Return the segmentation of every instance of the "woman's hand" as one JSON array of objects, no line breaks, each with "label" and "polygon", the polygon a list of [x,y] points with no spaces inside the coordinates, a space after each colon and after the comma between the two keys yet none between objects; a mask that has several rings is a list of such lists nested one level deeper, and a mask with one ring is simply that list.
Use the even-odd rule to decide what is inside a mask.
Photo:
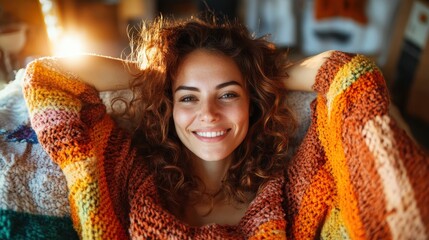
[{"label": "woman's hand", "polygon": [[332,54],[333,50],[329,50],[331,51],[326,51],[317,55],[312,56],[297,62],[288,68],[287,70],[289,77],[283,81],[286,88],[290,90],[303,91],[313,91],[312,87],[315,82],[315,79],[319,69],[326,60]]},{"label": "woman's hand", "polygon": [[125,89],[129,88],[130,81],[132,80],[134,75],[141,71],[138,68],[136,63],[121,59],[97,55],[91,55],[82,55],[67,57],[60,57],[56,59],[61,68],[66,71],[71,73],[77,77],[83,82],[94,87],[99,91],[107,91]]}]

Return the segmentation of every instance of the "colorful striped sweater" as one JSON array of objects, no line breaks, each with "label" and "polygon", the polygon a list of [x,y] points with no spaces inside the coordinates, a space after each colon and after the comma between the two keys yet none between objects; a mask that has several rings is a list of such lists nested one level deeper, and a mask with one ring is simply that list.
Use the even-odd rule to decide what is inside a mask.
[{"label": "colorful striped sweater", "polygon": [[148,172],[143,159],[139,158],[130,143],[130,135],[119,127],[109,115],[96,90],[80,82],[73,75],[60,70],[53,59],[37,60],[27,66],[24,87],[24,93],[30,114],[31,122],[40,142],[54,162],[60,166],[67,180],[71,213],[74,227],[81,238],[120,239],[134,238],[153,239],[315,239],[427,239],[429,235],[429,157],[398,126],[388,114],[389,98],[387,88],[380,70],[368,59],[363,56],[334,52],[319,69],[314,87],[318,95],[311,105],[312,111],[312,122],[284,177],[270,181],[253,200],[241,221],[235,226],[225,226],[214,224],[199,227],[189,226],[162,208],[153,177],[155,173]]}]

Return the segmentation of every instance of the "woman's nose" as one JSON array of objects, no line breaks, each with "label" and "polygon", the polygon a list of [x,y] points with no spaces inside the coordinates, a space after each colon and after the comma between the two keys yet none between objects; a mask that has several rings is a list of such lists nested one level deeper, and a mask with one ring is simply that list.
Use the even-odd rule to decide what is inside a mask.
[{"label": "woman's nose", "polygon": [[212,122],[216,121],[219,117],[219,111],[218,107],[215,102],[210,101],[206,101],[206,102],[201,103],[200,114],[200,120],[204,122]]}]

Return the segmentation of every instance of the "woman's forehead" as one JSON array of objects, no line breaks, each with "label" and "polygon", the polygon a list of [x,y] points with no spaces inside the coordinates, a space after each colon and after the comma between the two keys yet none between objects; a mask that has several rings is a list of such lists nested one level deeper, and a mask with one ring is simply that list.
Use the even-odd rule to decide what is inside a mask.
[{"label": "woman's forehead", "polygon": [[235,81],[244,86],[246,85],[244,81],[243,76],[237,64],[232,58],[221,53],[202,49],[198,49],[188,54],[184,58],[178,68],[177,73],[173,82],[173,86],[184,84],[199,84],[208,83],[213,81],[217,82],[222,81]]}]

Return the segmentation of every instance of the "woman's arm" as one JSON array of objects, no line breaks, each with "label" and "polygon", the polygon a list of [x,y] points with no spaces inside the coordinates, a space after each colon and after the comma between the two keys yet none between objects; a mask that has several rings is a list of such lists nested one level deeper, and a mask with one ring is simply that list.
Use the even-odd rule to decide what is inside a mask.
[{"label": "woman's arm", "polygon": [[93,87],[99,91],[104,91],[117,90],[129,88],[129,84],[135,74],[139,72],[137,64],[133,62],[121,59],[98,55],[83,55],[68,57],[60,57],[56,59],[56,61],[60,68],[67,72],[69,72],[76,76],[79,80]]},{"label": "woman's arm", "polygon": [[94,56],[82,56],[74,59],[70,58],[46,58],[36,59],[27,65],[23,85],[23,92],[29,113],[32,127],[35,131],[39,141],[52,160],[60,166],[66,176],[69,189],[69,202],[73,221],[80,238],[108,238],[121,239],[126,238],[128,226],[127,215],[128,211],[127,196],[127,185],[128,175],[132,166],[135,154],[131,144],[131,138],[128,133],[120,129],[106,112],[106,108],[99,96],[99,90],[108,90],[128,86],[127,70],[120,60],[106,58]]},{"label": "woman's arm", "polygon": [[287,69],[289,77],[283,81],[286,88],[290,90],[303,91],[314,91],[312,88],[315,82],[316,76],[318,71],[322,65],[326,60],[334,51],[326,51],[314,56],[309,57],[297,62],[291,66]]},{"label": "woman's arm", "polygon": [[[301,196],[298,203],[289,200],[290,206],[298,206],[297,216],[292,216],[291,219],[304,219],[295,222],[294,237],[298,239],[303,238],[309,226],[320,226],[314,212],[330,212],[319,218],[324,226],[315,229],[312,236],[305,235],[305,238],[318,238],[317,234],[324,236],[349,236],[350,239],[371,236],[377,231],[379,238],[419,238],[426,239],[429,226],[427,202],[429,198],[429,183],[427,179],[429,172],[429,156],[411,140],[389,115],[389,93],[381,71],[371,59],[361,55],[334,51],[323,63],[314,76],[304,80],[316,80],[312,88],[319,93],[312,107],[312,123],[305,141],[295,157],[296,161],[290,167],[286,192],[293,192],[294,196]],[[311,64],[297,64],[292,80],[304,76],[301,72],[308,66],[318,66]],[[323,205],[322,202],[332,210],[313,210]],[[303,178],[308,179],[307,186],[301,184]],[[331,188],[333,194],[321,192]],[[325,170],[330,172],[326,178]],[[420,229],[407,231],[403,229]],[[295,186],[299,183],[299,189]]]}]

